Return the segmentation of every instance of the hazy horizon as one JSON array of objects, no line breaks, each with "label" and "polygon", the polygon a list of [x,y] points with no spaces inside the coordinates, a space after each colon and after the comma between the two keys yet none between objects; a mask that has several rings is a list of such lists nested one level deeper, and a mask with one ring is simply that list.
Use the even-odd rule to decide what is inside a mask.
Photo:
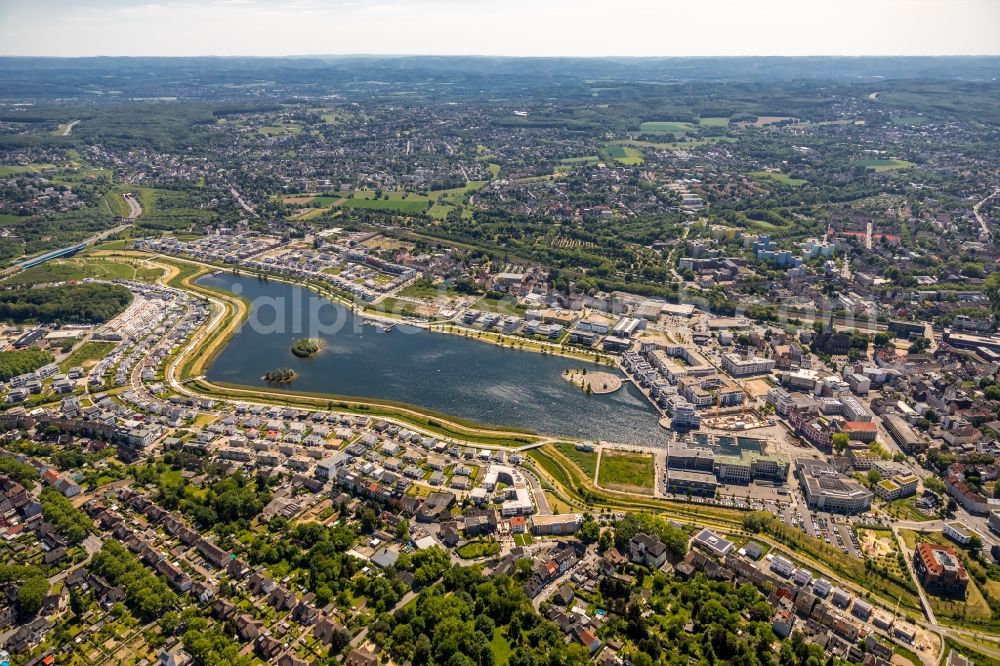
[{"label": "hazy horizon", "polygon": [[706,0],[698,4],[644,0],[506,0],[294,0],[278,3],[261,0],[94,0],[84,3],[67,0],[0,0],[0,34],[4,56],[49,56],[53,57],[128,56],[192,57],[199,56],[464,56],[559,57],[940,56],[1000,55],[1000,2],[989,0],[843,0],[837,3],[815,0]]}]

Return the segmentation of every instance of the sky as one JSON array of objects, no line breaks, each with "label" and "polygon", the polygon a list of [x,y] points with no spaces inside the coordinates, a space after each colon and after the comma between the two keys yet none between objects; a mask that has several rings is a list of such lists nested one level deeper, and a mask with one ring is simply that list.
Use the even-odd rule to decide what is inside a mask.
[{"label": "sky", "polygon": [[1000,0],[145,0],[0,0],[0,55],[75,56],[129,56],[395,54],[547,56],[920,55],[1000,55]]}]

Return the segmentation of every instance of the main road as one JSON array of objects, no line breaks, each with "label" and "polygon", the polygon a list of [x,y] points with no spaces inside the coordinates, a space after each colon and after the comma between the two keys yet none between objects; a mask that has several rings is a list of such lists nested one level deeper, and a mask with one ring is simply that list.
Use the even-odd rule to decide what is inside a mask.
[{"label": "main road", "polygon": [[974,205],[973,210],[974,215],[981,227],[982,234],[988,238],[992,235],[987,224],[980,211],[981,207],[991,199],[1000,194],[1000,187],[998,187],[990,194]]},{"label": "main road", "polygon": [[123,197],[129,207],[130,211],[126,219],[129,223],[138,218],[143,213],[142,208],[137,198],[131,193],[124,193]]}]

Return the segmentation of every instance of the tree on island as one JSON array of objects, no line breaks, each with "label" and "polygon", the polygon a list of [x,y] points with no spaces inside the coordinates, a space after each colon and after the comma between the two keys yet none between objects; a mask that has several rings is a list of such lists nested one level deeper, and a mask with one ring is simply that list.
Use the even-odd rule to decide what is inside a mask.
[{"label": "tree on island", "polygon": [[268,372],[262,377],[266,382],[273,383],[291,383],[296,377],[295,371],[289,368],[279,368]]},{"label": "tree on island", "polygon": [[292,353],[299,357],[306,358],[316,355],[320,350],[322,345],[322,341],[316,338],[303,338],[295,341],[292,345],[291,349]]}]

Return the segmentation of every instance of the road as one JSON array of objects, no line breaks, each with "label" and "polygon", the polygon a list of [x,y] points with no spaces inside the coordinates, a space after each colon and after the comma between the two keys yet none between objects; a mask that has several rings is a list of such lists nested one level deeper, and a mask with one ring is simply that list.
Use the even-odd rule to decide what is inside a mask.
[{"label": "road", "polygon": [[127,229],[132,226],[132,222],[126,222],[113,228],[101,232],[90,237],[83,242],[88,245],[92,245],[100,243],[109,237],[119,233]]},{"label": "road", "polygon": [[59,136],[69,136],[73,128],[81,121],[79,120],[75,120],[65,125],[61,132]]},{"label": "road", "polygon": [[523,472],[531,487],[538,513],[544,515],[550,515],[552,512],[550,508],[542,486],[535,474],[523,466],[518,467]]},{"label": "road", "polygon": [[231,187],[230,192],[240,206],[242,208],[253,217],[258,217],[258,215],[253,207],[247,202],[244,199],[240,193],[235,187]]},{"label": "road", "polygon": [[130,211],[126,219],[131,222],[138,218],[142,213],[142,208],[137,199],[132,193],[126,193],[122,195],[129,207]]},{"label": "road", "polygon": [[991,199],[1000,194],[1000,186],[994,192],[987,196],[976,204],[973,206],[973,213],[981,227],[982,233],[987,238],[991,236],[991,233],[987,224],[980,212],[981,207]]},{"label": "road", "polygon": [[569,581],[573,574],[579,569],[585,566],[596,558],[596,544],[592,544],[587,547],[587,551],[584,556],[576,564],[572,566],[565,572],[548,583],[531,602],[537,612],[540,607],[560,586]]}]

